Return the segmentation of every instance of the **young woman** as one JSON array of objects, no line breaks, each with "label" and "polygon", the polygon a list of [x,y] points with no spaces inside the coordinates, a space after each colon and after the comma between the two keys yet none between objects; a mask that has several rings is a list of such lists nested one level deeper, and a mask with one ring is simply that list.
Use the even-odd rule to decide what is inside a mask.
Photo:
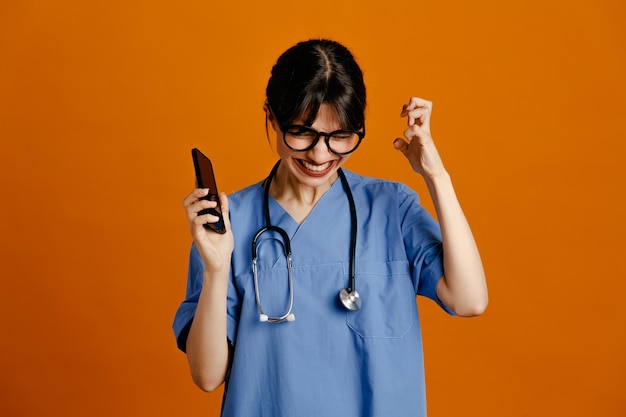
[{"label": "young woman", "polygon": [[297,44],[282,54],[273,68],[267,88],[264,110],[275,137],[279,161],[266,179],[229,196],[220,196],[227,232],[221,235],[204,228],[204,224],[218,221],[212,214],[198,215],[199,211],[217,205],[202,198],[208,190],[196,189],[183,200],[193,239],[186,296],[176,315],[173,326],[179,346],[187,355],[192,376],[198,387],[210,392],[225,382],[222,416],[382,416],[426,416],[421,328],[415,300],[416,293],[430,298],[451,314],[470,316],[481,314],[487,306],[487,288],[479,253],[446,171],[430,135],[431,102],[413,96],[403,107],[401,114],[409,123],[402,139],[396,139],[393,146],[405,156],[415,172],[424,178],[437,213],[438,224],[419,203],[418,196],[403,184],[360,176],[341,168],[365,136],[364,114],[366,97],[362,73],[349,50],[335,41],[311,40]]}]

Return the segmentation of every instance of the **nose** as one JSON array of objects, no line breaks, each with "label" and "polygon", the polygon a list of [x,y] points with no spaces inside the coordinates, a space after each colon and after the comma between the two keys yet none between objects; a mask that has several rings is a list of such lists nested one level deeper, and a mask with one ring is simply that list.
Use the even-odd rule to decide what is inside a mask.
[{"label": "nose", "polygon": [[325,157],[329,154],[332,154],[328,146],[329,135],[323,133],[319,133],[319,137],[317,142],[315,146],[308,151],[313,157],[312,159],[316,161],[315,156],[321,157]]}]

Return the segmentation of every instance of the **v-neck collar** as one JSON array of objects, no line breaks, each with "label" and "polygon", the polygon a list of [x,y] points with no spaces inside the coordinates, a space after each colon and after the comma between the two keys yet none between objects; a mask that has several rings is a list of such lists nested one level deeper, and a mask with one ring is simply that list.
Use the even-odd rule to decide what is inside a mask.
[{"label": "v-neck collar", "polygon": [[292,240],[295,238],[298,231],[303,228],[306,228],[309,223],[315,224],[315,218],[319,216],[329,215],[323,207],[330,203],[327,201],[334,199],[337,194],[343,191],[340,179],[338,178],[324,194],[320,197],[302,223],[298,223],[276,199],[270,193],[268,201],[270,212],[271,224],[279,226],[285,230]]}]

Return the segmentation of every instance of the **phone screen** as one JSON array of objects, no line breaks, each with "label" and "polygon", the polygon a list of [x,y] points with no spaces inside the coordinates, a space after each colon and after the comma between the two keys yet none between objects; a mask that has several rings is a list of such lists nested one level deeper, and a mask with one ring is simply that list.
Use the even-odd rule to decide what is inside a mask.
[{"label": "phone screen", "polygon": [[217,202],[217,207],[215,208],[201,210],[197,215],[203,215],[209,213],[220,218],[216,223],[205,223],[204,227],[212,230],[218,233],[225,233],[225,226],[219,201],[219,196],[216,183],[212,165],[210,159],[195,147],[192,151],[192,155],[196,177],[196,184],[198,188],[209,188],[209,193],[201,199],[209,200]]}]

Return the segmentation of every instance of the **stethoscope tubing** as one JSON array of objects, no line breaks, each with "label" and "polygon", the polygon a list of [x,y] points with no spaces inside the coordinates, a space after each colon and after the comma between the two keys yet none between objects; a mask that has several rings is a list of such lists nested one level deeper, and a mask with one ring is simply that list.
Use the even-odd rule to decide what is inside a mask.
[{"label": "stethoscope tubing", "polygon": [[[276,323],[284,321],[292,321],[296,318],[292,313],[294,296],[293,287],[292,268],[291,249],[290,240],[286,232],[280,227],[270,225],[266,225],[256,233],[252,241],[252,258],[253,278],[255,290],[255,295],[260,318],[260,321],[267,321],[271,323]],[[273,317],[269,316],[263,311],[261,302],[258,282],[257,259],[257,241],[260,236],[267,231],[274,231],[280,234],[282,238],[281,244],[287,261],[289,293],[289,303],[286,313],[279,317]]]},{"label": "stethoscope tubing", "polygon": [[347,197],[351,216],[351,231],[349,267],[350,268],[349,283],[347,290],[350,293],[355,291],[355,261],[356,253],[357,231],[358,226],[357,224],[356,209],[354,199],[350,188],[346,178],[340,167],[338,174]]}]

